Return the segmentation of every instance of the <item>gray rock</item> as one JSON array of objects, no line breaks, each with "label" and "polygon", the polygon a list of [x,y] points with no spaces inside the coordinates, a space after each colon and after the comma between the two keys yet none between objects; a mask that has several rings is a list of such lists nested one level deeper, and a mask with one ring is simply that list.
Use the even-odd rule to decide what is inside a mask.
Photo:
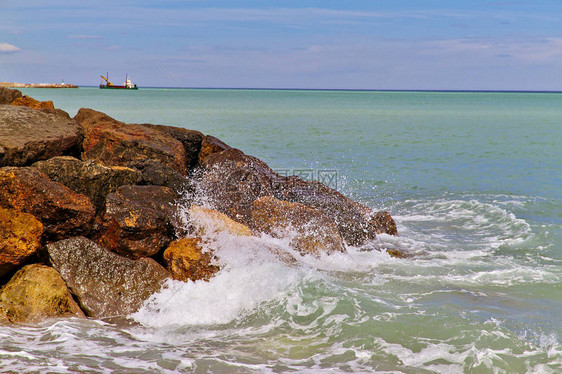
[{"label": "gray rock", "polygon": [[27,166],[37,161],[63,155],[74,155],[79,153],[84,134],[83,130],[80,125],[61,110],[36,110],[22,106],[0,105],[0,166]]},{"label": "gray rock", "polygon": [[160,265],[152,259],[144,258],[137,261],[122,257],[110,251],[83,237],[75,237],[47,245],[46,247],[51,265],[58,271],[70,290],[77,298],[82,309],[88,316],[98,318],[125,316],[136,311],[142,306],[143,302],[160,289],[163,283],[168,277],[168,272]]}]

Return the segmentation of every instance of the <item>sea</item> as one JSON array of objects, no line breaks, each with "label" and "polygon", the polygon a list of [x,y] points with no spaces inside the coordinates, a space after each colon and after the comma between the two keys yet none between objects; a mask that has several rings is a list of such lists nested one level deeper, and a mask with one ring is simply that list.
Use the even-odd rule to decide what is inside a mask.
[{"label": "sea", "polygon": [[[562,93],[281,90],[147,88],[132,91],[82,87],[78,89],[22,89],[23,93],[39,100],[50,100],[73,117],[81,106],[101,111],[123,122],[162,124],[200,130],[267,162],[277,173],[321,181],[375,210],[388,210],[397,223],[399,236],[382,234],[362,247],[348,247],[346,253],[316,257],[296,255],[295,263],[286,263],[265,249],[272,244],[292,252],[289,241],[282,238],[222,238],[215,254],[226,265],[212,280],[185,283],[171,280],[123,323],[93,319],[49,320],[38,325],[0,326],[0,372],[84,373],[562,373]],[[390,258],[385,249],[397,249],[409,254],[407,258]]]}]

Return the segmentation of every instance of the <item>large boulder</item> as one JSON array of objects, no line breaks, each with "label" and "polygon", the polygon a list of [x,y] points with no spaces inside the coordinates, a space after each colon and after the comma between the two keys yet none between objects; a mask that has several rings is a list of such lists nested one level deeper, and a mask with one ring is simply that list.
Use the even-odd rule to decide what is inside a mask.
[{"label": "large boulder", "polygon": [[68,114],[60,110],[35,110],[20,106],[0,105],[0,166],[26,166],[38,161],[61,155],[75,155],[79,153],[83,137],[83,130],[78,123],[71,119]]},{"label": "large boulder", "polygon": [[361,245],[366,241],[376,238],[376,227],[369,223],[365,215],[369,209],[346,197],[337,191],[328,187],[323,184],[316,181],[307,181],[295,176],[290,176],[283,182],[275,192],[275,197],[282,200],[306,205],[320,211],[333,219],[345,242],[350,245]]},{"label": "large boulder", "polygon": [[0,105],[6,104],[10,104],[15,100],[22,97],[22,95],[21,91],[15,89],[11,89],[4,87],[0,87]]},{"label": "large boulder", "polygon": [[252,223],[255,228],[274,237],[289,238],[293,247],[303,254],[315,254],[341,252],[346,250],[339,232],[333,220],[319,211],[302,204],[282,201],[269,196],[256,199],[252,205]]},{"label": "large boulder", "polygon": [[98,230],[94,237],[99,244],[122,255],[135,259],[142,257],[148,257],[156,254],[167,247],[170,242],[176,238],[176,229],[181,226],[177,217],[177,207],[176,202],[178,195],[169,188],[161,186],[120,186],[116,192],[108,195]]},{"label": "large boulder", "polygon": [[144,258],[136,261],[118,255],[83,237],[76,237],[46,245],[46,248],[51,265],[59,272],[69,288],[76,297],[82,309],[88,316],[97,318],[125,316],[138,310],[145,300],[160,289],[163,283],[168,277],[168,272],[155,261],[149,258]]},{"label": "large boulder", "polygon": [[31,97],[25,95],[22,97],[18,98],[11,102],[11,105],[28,107],[32,109],[54,109],[54,105],[52,101],[39,101]]},{"label": "large boulder", "polygon": [[57,271],[50,267],[38,264],[31,264],[20,269],[0,291],[0,321],[16,323],[34,323],[48,318],[75,317],[84,317],[83,313],[67,288],[65,283]]},{"label": "large boulder", "polygon": [[198,162],[198,158],[201,148],[202,142],[205,137],[201,132],[172,126],[156,125],[146,124],[144,126],[151,127],[171,136],[182,143],[184,147],[186,155],[186,166],[190,169],[196,166]]},{"label": "large boulder", "polygon": [[120,166],[105,166],[92,160],[88,161],[82,161],[70,156],[61,156],[38,162],[32,165],[37,168],[50,177],[54,181],[61,183],[76,192],[87,196],[95,206],[98,212],[104,205],[106,196],[110,193],[115,192],[117,188],[123,185],[133,185],[139,183],[142,178],[140,172],[134,169]]},{"label": "large boulder", "polygon": [[0,169],[0,207],[14,209],[31,214],[43,224],[45,229],[45,236],[47,240],[57,240],[72,236],[87,235],[90,231],[95,214],[95,208],[88,198],[71,190],[67,187],[57,182],[52,181],[49,177],[36,168],[30,167],[5,167]]},{"label": "large boulder", "polygon": [[252,202],[259,197],[273,195],[275,181],[279,181],[279,176],[264,162],[252,156],[248,156],[238,149],[231,148],[226,150],[208,155],[201,164],[203,168],[197,188],[197,195],[217,210],[242,223],[247,224],[251,221]]},{"label": "large boulder", "polygon": [[1,278],[18,267],[24,264],[28,258],[37,252],[41,246],[41,237],[43,233],[43,226],[32,214],[24,213],[11,209],[6,209],[0,208],[0,278]]},{"label": "large boulder", "polygon": [[193,281],[202,280],[208,281],[216,273],[220,270],[219,266],[213,263],[213,255],[211,251],[204,251],[202,246],[201,239],[196,237],[183,238],[173,242],[170,245],[165,251],[163,257],[167,268],[173,278],[185,282],[189,280]]},{"label": "large boulder", "polygon": [[186,151],[182,142],[165,132],[153,126],[134,124],[126,124],[110,117],[103,113],[88,109],[81,108],[74,118],[78,121],[85,131],[82,156],[83,160],[93,159],[108,165],[128,166],[133,162],[150,159],[158,160],[163,164],[171,167],[185,176],[188,170],[186,158]]}]

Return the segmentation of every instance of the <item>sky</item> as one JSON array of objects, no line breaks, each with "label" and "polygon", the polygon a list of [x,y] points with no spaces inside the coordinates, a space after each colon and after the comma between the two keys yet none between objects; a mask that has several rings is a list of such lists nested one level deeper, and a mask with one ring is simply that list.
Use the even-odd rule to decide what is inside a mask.
[{"label": "sky", "polygon": [[68,83],[93,86],[100,84],[100,75],[107,72],[114,83],[123,83],[126,74],[141,87],[166,87],[354,89],[501,90],[562,90],[562,0],[515,1],[411,0],[295,0],[276,1],[254,0],[176,0],[152,1],[0,0],[0,81],[35,83]]}]

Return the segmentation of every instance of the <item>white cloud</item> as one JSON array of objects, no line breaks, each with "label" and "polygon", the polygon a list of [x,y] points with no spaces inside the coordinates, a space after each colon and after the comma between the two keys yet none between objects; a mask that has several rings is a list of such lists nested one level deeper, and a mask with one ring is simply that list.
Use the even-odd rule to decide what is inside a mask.
[{"label": "white cloud", "polygon": [[9,53],[14,53],[19,51],[22,50],[18,47],[8,43],[0,43],[0,53],[8,54]]}]

